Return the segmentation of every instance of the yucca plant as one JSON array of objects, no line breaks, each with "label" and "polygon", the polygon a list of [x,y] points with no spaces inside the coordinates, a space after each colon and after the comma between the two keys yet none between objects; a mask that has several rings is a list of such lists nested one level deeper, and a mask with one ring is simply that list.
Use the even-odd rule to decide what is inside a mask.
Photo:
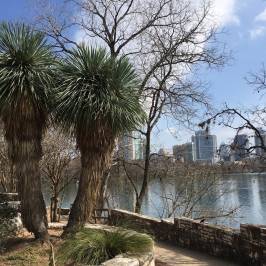
[{"label": "yucca plant", "polygon": [[117,59],[113,58],[103,49],[95,49],[82,45],[76,49],[62,61],[58,69],[58,90],[55,111],[55,117],[65,130],[75,136],[77,144],[81,154],[81,171],[78,192],[70,213],[68,224],[67,228],[79,225],[91,220],[93,210],[96,206],[100,196],[101,179],[106,168],[110,162],[116,139],[118,135],[131,130],[140,124],[144,118],[144,113],[139,102],[138,85],[136,74],[132,66],[125,57]]},{"label": "yucca plant", "polygon": [[47,225],[46,210],[41,189],[39,164],[42,154],[41,140],[46,126],[49,109],[50,97],[49,90],[53,77],[51,66],[54,60],[52,53],[51,48],[47,43],[43,34],[35,31],[28,26],[21,24],[2,23],[0,26],[0,115],[3,123],[8,149],[9,156],[13,163],[18,184],[17,186],[21,204],[22,219],[25,227],[31,232],[33,232],[36,238],[42,238],[47,236]]},{"label": "yucca plant", "polygon": [[153,241],[151,237],[147,235],[138,233],[137,232],[120,229],[112,231],[108,231],[89,229],[84,228],[80,231],[73,235],[73,234],[65,241],[59,249],[57,258],[59,262],[65,265],[67,263],[82,263],[92,265],[99,265],[105,261],[113,258],[117,255],[125,253],[134,254],[140,254],[146,252],[152,251],[153,247]]}]

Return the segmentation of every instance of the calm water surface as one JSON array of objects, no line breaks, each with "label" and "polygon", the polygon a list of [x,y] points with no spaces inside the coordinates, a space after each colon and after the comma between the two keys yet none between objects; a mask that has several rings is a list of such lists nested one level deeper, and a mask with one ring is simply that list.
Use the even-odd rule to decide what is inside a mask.
[{"label": "calm water surface", "polygon": [[[231,207],[236,206],[240,207],[236,217],[230,220],[218,219],[210,221],[208,222],[223,224],[238,228],[240,223],[266,224],[266,173],[263,174],[241,174],[227,175],[222,178],[223,186],[231,191],[230,193],[220,197],[217,201],[213,202],[210,200],[206,201],[202,201],[198,204],[200,208],[216,209],[225,206]],[[164,205],[161,196],[167,193],[173,194],[175,190],[175,180],[171,180],[168,184],[163,183],[158,179],[150,181],[149,188],[143,204],[142,213],[155,217],[161,217],[163,214]],[[134,205],[134,193],[129,183],[124,178],[120,178],[111,180],[109,189],[110,203],[112,206],[128,210],[132,210]],[[77,184],[72,184],[65,192],[62,207],[68,207],[73,203],[77,190]],[[45,198],[48,203],[49,196],[48,193],[45,193]]]}]

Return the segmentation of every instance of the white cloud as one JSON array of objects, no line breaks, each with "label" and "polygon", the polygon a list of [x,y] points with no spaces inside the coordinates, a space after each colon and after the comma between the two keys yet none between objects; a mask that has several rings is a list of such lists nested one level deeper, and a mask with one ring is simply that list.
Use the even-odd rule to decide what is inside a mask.
[{"label": "white cloud", "polygon": [[266,7],[264,10],[255,17],[255,21],[266,21]]},{"label": "white cloud", "polygon": [[266,26],[262,24],[263,25],[259,25],[259,23],[266,22],[266,7],[264,10],[257,15],[254,19],[255,22],[257,22],[257,24],[254,28],[249,31],[250,37],[253,41],[254,40],[258,38],[266,35]]},{"label": "white cloud", "polygon": [[[237,15],[237,9],[236,11],[237,2],[240,2],[240,0],[210,0],[211,2],[211,12],[210,17],[211,23],[215,23],[218,27],[223,27],[230,24],[240,25],[240,20],[238,16]],[[74,40],[78,42],[87,42],[92,39],[87,37],[85,33],[85,32],[81,30],[79,30],[75,33]],[[203,1],[201,0],[190,0],[193,4],[200,5]]]},{"label": "white cloud", "polygon": [[258,38],[265,35],[266,33],[266,27],[264,26],[258,26],[253,29],[249,31],[250,35],[250,37],[253,41],[254,40]]},{"label": "white cloud", "polygon": [[213,0],[212,2],[213,14],[213,18],[216,23],[220,26],[224,26],[230,24],[234,24],[239,25],[240,23],[239,17],[237,16],[236,11],[236,5],[239,0]]},{"label": "white cloud", "polygon": [[85,32],[81,29],[79,30],[77,30],[74,35],[74,41],[78,43],[85,42],[89,41],[88,40],[88,37],[87,37]]}]

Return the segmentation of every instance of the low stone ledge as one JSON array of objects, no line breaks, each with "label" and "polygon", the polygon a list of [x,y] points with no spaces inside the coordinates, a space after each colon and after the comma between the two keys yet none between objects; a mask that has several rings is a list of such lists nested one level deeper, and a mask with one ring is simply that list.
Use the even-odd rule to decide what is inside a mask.
[{"label": "low stone ledge", "polygon": [[0,193],[0,203],[15,201],[18,201],[19,200],[18,195],[18,193]]},{"label": "low stone ledge", "polygon": [[116,209],[114,210],[110,210],[111,216],[111,221],[115,220],[121,223],[125,221],[129,221],[134,225],[138,225],[139,228],[143,228],[154,235],[155,238],[164,241],[170,242],[175,245],[197,250],[219,257],[225,258],[239,262],[243,265],[266,265],[266,225],[260,225],[240,224],[240,230],[218,225],[207,224],[184,217],[174,219],[174,223],[169,222],[122,210]]},{"label": "low stone ledge", "polygon": [[66,225],[66,222],[49,222],[48,225],[48,229],[57,230],[63,230]]},{"label": "low stone ledge", "polygon": [[128,211],[120,209],[112,209],[111,211],[111,215],[116,213],[117,215],[128,216],[137,218],[144,219],[149,222],[161,222],[161,220],[157,218],[155,218],[148,216],[140,214],[129,212],[131,211]]},{"label": "low stone ledge", "polygon": [[[174,223],[169,221],[163,220],[163,221],[157,218],[155,218],[144,215],[133,213],[125,210],[117,209],[111,209],[110,212],[109,223],[112,225],[120,225],[123,223],[129,227],[133,229],[140,230],[146,233],[151,234],[157,238],[159,240],[170,241],[174,240],[172,238],[168,238],[168,236],[172,236],[173,234],[168,232],[173,232],[174,228]],[[164,233],[161,233],[163,229]]]}]

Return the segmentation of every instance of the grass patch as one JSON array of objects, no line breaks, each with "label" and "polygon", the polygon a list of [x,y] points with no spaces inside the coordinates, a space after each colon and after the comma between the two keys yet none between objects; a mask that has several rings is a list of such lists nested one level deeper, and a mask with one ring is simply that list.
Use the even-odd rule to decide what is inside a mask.
[{"label": "grass patch", "polygon": [[98,265],[105,261],[114,257],[119,254],[125,253],[136,254],[147,252],[152,250],[153,246],[153,242],[152,238],[147,235],[138,233],[137,232],[120,229],[113,231],[98,230],[92,229],[88,229],[84,228],[75,234],[71,235],[62,245],[58,250],[57,261],[62,264],[69,263],[82,263],[92,265]]},{"label": "grass patch", "polygon": [[45,266],[46,265],[48,266],[49,260],[48,262],[49,256],[49,247],[41,244],[32,242],[32,243],[25,244],[17,249],[10,252],[4,256],[2,256],[2,261],[0,258],[0,260],[3,264],[0,263],[0,265],[16,265],[20,266],[37,265],[41,265]]}]

